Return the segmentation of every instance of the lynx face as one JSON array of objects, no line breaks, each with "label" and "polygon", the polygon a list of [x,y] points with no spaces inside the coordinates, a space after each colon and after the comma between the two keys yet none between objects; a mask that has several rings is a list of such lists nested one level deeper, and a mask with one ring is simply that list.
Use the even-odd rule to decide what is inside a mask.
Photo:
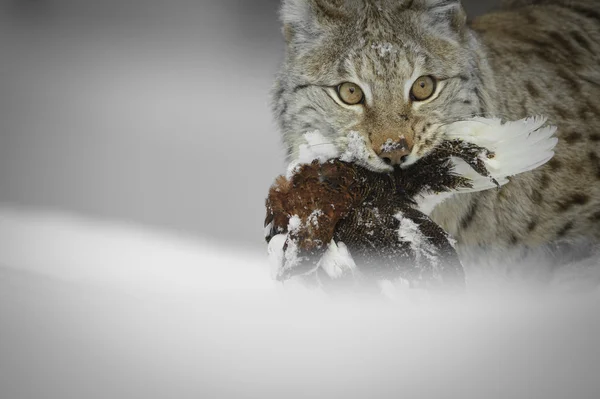
[{"label": "lynx face", "polygon": [[443,139],[445,126],[452,122],[484,114],[486,106],[478,69],[478,58],[473,47],[475,42],[465,24],[465,16],[459,1],[435,0],[393,1],[357,0],[285,0],[282,9],[283,30],[287,43],[286,58],[274,91],[274,111],[281,128],[290,159],[296,158],[304,133],[317,130],[343,151],[349,132],[358,132],[362,137],[370,154],[367,166],[374,170],[387,170],[393,165],[409,165],[429,152]]}]

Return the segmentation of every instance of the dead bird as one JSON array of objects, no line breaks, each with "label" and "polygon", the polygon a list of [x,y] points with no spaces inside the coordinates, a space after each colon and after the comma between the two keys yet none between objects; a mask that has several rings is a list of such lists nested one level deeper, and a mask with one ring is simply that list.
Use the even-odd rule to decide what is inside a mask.
[{"label": "dead bird", "polygon": [[330,251],[339,251],[340,242],[351,254],[351,259],[347,256],[347,265],[337,265],[339,270],[330,270],[327,274],[342,278],[342,274],[359,272],[364,277],[378,279],[394,279],[399,277],[417,283],[464,286],[464,273],[451,239],[442,229],[416,208],[415,197],[424,192],[440,193],[471,186],[470,180],[454,173],[450,155],[462,158],[483,176],[490,176],[484,164],[479,160],[482,153],[491,158],[495,155],[481,147],[458,141],[449,141],[428,157],[423,158],[410,172],[397,168],[390,173],[376,173],[356,164],[333,159],[323,163],[317,160],[299,167],[290,179],[280,176],[270,190],[266,204],[268,213],[264,225],[269,227],[267,238],[268,243],[277,234],[288,233],[284,250],[293,252],[276,277],[280,280],[286,280],[294,276],[305,275],[327,279],[325,274],[319,275],[319,269],[333,266],[326,261],[337,262],[326,255]]},{"label": "dead bird", "polygon": [[360,137],[350,133],[342,154],[317,132],[305,133],[306,145],[301,145],[299,159],[291,164],[286,177],[279,177],[270,191],[267,201],[266,235],[274,267],[274,277],[281,281],[296,276],[318,280],[320,284],[329,279],[336,283],[345,279],[368,278],[378,280],[407,279],[416,285],[464,287],[464,272],[453,245],[453,239],[428,217],[436,206],[456,194],[493,189],[508,183],[511,176],[537,168],[552,158],[556,139],[553,135],[557,128],[545,125],[546,118],[535,117],[513,122],[478,118],[456,123],[446,133],[446,139],[432,152],[420,158],[408,159],[401,168],[369,168],[371,157]]}]

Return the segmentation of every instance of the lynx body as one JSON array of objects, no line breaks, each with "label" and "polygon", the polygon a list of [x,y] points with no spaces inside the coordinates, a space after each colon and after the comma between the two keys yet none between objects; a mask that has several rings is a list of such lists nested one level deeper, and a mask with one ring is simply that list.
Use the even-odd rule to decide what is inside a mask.
[{"label": "lynx body", "polygon": [[563,1],[559,0],[514,1],[504,9],[469,22],[459,1],[437,0],[392,1],[350,0],[285,0],[282,9],[283,30],[287,43],[286,57],[274,90],[274,110],[291,161],[297,156],[304,132],[317,130],[343,151],[349,132],[359,132],[368,144],[367,167],[384,172],[390,163],[408,165],[431,152],[445,139],[448,126],[455,122],[481,116],[513,120],[541,114],[558,128],[556,154],[548,164],[513,178],[499,190],[454,195],[433,209],[430,216],[457,240],[459,255],[476,263],[487,257],[519,259],[534,248],[548,254],[567,245],[578,247],[581,242],[600,241],[600,3],[592,0]]}]

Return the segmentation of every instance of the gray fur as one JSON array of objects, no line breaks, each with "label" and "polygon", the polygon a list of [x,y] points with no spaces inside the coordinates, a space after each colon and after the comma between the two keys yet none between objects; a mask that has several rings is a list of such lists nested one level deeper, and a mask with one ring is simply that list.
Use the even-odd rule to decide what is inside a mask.
[{"label": "gray fur", "polygon": [[[542,247],[558,241],[574,242],[580,238],[600,238],[600,104],[600,4],[592,0],[516,0],[509,8],[468,23],[460,1],[438,0],[389,1],[363,0],[284,0],[281,17],[287,42],[286,57],[274,89],[273,106],[290,158],[296,157],[304,132],[318,130],[342,149],[347,132],[358,131],[374,149],[389,138],[406,137],[418,156],[426,155],[443,139],[445,124],[475,116],[496,116],[510,121],[533,115],[545,115],[560,128],[556,158],[549,165],[516,178],[499,191],[460,195],[437,207],[431,218],[457,238],[460,252],[467,256],[491,247],[500,254],[518,247]],[[417,104],[407,99],[407,87],[420,75],[431,75],[440,79],[440,87],[432,100]],[[346,80],[360,85],[366,93],[366,104],[347,107],[336,99],[335,87]]]},{"label": "gray fur", "polygon": [[[466,100],[478,80],[479,59],[470,55],[475,51],[476,42],[471,32],[466,29],[464,14],[459,2],[425,0],[408,2],[388,1],[373,2],[365,1],[287,0],[283,5],[282,18],[288,43],[286,58],[274,92],[274,109],[291,157],[295,156],[303,132],[318,130],[335,142],[352,130],[358,131],[371,140],[383,144],[389,137],[403,135],[422,146],[427,140],[432,142],[422,153],[429,151],[441,138],[440,125],[480,113],[483,106],[477,98],[467,107],[454,101],[458,98]],[[424,103],[418,110],[408,104],[406,85],[414,76],[415,70],[422,70],[442,78],[444,87],[435,103]],[[345,81],[357,83],[365,90],[368,107],[348,107],[339,104],[333,88]],[[472,77],[472,81],[465,85],[466,77]]]}]

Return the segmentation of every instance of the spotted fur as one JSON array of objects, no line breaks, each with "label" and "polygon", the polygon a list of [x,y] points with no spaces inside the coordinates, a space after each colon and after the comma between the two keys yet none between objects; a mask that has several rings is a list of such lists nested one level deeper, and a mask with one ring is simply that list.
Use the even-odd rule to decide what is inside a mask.
[{"label": "spotted fur", "polygon": [[[545,166],[517,177],[500,190],[454,196],[435,209],[431,217],[458,240],[460,253],[467,256],[483,248],[492,248],[502,252],[516,246],[528,248],[552,245],[558,241],[574,241],[580,238],[600,240],[600,52],[600,2],[592,0],[515,0],[499,11],[468,22],[460,1],[454,0],[284,0],[281,14],[287,46],[285,60],[274,89],[273,106],[290,158],[296,157],[303,132],[318,130],[341,148],[348,131],[358,131],[374,149],[391,139],[405,138],[417,156],[424,156],[441,143],[447,123],[478,116],[493,116],[508,120],[515,120],[534,115],[544,115],[559,128],[555,158]],[[408,94],[413,81],[421,75],[433,75],[439,80],[438,90],[431,99],[421,103],[412,101]],[[346,80],[358,84],[365,93],[365,104],[349,106],[339,102],[335,87]]]}]

